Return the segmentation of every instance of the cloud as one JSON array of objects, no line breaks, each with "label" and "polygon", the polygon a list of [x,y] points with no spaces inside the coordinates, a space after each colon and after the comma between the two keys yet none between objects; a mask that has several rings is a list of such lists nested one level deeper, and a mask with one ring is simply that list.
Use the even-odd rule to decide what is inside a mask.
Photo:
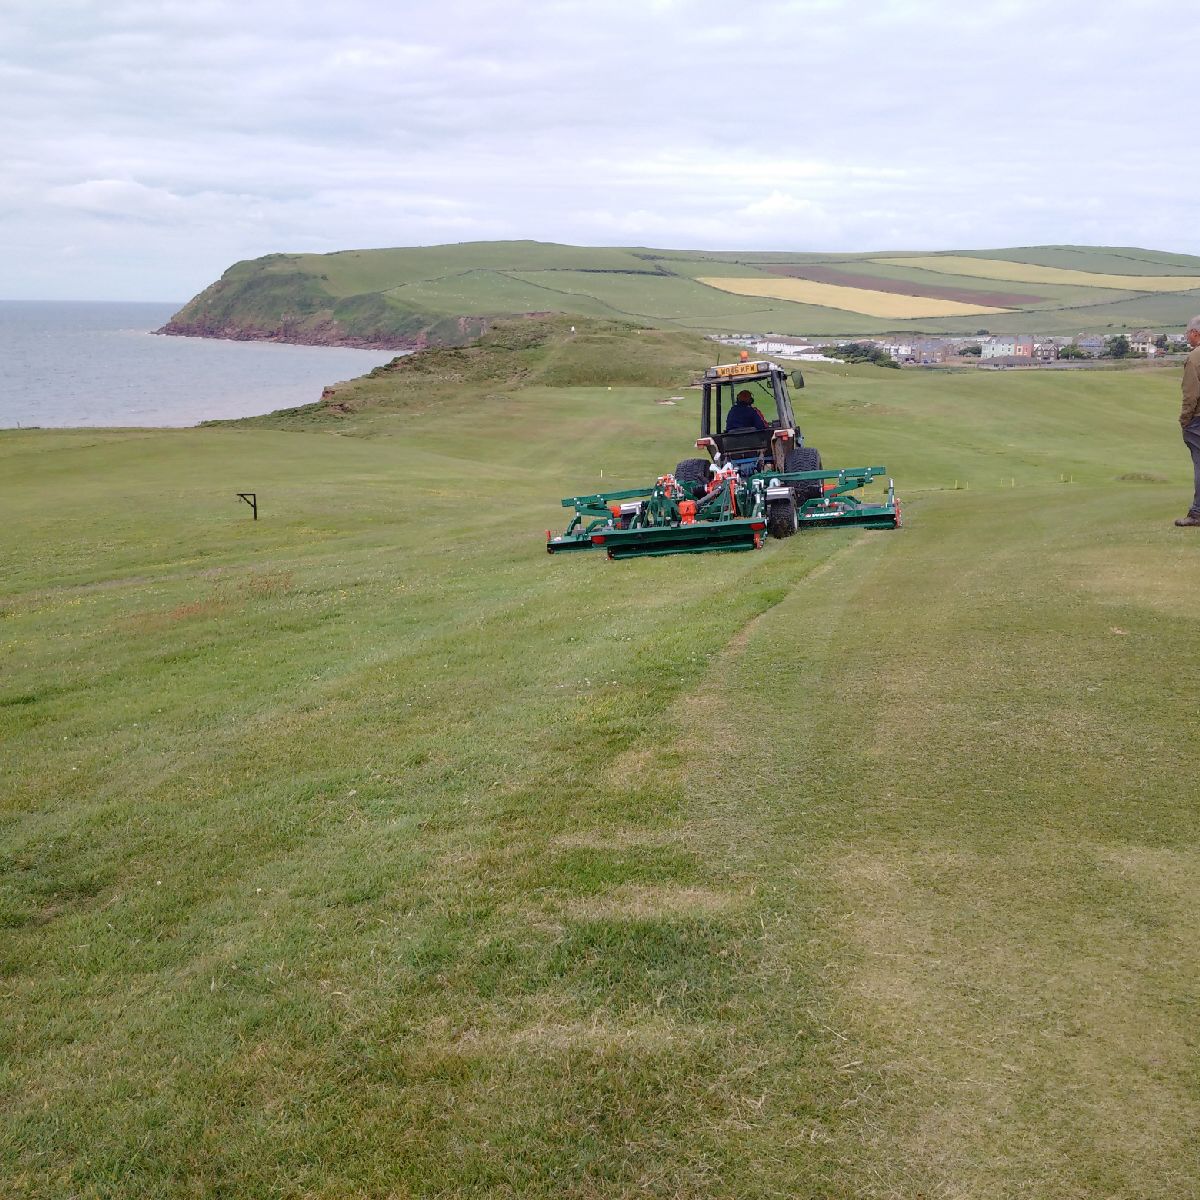
[{"label": "cloud", "polygon": [[109,217],[125,220],[180,223],[185,217],[185,201],[164,188],[151,188],[132,181],[101,179],[49,189],[46,198],[50,203],[96,216]]},{"label": "cloud", "polygon": [[[10,295],[69,295],[85,281],[93,295],[187,297],[238,258],[279,251],[501,237],[713,248],[827,249],[942,248],[1087,240],[1200,251],[1191,211],[1198,181],[1177,128],[1177,77],[1162,61],[1190,62],[1199,39],[1163,0],[1147,0],[1134,20],[1111,21],[1080,0],[1041,7],[1025,0],[969,6],[937,0],[848,4],[845,0],[751,0],[733,8],[716,0],[547,0],[516,10],[475,0],[412,0],[399,8],[368,0],[299,8],[276,0],[9,0],[0,34],[0,237]],[[68,268],[61,247],[79,247]]]}]

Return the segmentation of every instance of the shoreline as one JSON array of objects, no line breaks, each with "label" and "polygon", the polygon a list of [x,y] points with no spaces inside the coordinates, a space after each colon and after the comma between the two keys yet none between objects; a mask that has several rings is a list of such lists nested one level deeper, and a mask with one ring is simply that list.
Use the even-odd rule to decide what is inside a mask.
[{"label": "shoreline", "polygon": [[413,353],[428,346],[428,338],[370,338],[354,335],[343,335],[321,332],[299,332],[292,334],[269,330],[228,325],[210,329],[170,321],[160,328],[148,331],[153,335],[239,342],[269,343],[330,348],[405,353]]}]

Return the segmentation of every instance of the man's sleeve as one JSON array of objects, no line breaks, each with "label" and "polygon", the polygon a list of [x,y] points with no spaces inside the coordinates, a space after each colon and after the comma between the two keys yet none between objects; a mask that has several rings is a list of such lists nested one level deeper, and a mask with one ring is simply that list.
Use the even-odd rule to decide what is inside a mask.
[{"label": "man's sleeve", "polygon": [[753,410],[759,422],[759,429],[765,431],[769,429],[770,425],[762,412],[756,407]]},{"label": "man's sleeve", "polygon": [[1200,356],[1192,352],[1185,361],[1182,384],[1182,404],[1179,423],[1185,427],[1200,415]]}]

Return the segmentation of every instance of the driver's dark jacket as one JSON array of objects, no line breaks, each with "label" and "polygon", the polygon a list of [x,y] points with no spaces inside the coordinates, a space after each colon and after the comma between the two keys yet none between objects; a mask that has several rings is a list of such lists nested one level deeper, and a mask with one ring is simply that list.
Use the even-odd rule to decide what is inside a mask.
[{"label": "driver's dark jacket", "polygon": [[763,431],[770,429],[769,423],[759,409],[749,404],[741,403],[735,403],[729,412],[726,427],[726,433],[744,429],[755,429]]}]

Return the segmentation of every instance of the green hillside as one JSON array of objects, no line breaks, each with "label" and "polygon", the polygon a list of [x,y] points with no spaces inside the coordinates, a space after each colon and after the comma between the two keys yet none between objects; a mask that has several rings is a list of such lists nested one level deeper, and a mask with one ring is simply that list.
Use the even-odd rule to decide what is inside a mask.
[{"label": "green hillside", "polygon": [[[348,251],[331,254],[277,254],[237,264],[180,310],[166,328],[167,332],[410,348],[430,344],[463,345],[499,317],[538,312],[613,319],[698,332],[770,332],[813,337],[891,332],[920,333],[1028,332],[1063,335],[1158,326],[1181,327],[1200,307],[1200,257],[1137,249],[1065,246],[948,252],[942,255],[895,252],[850,255],[772,252],[694,252],[630,248],[590,248],[532,242],[479,242],[430,247]],[[1017,264],[1022,279],[1001,281],[960,271],[963,262]],[[1072,272],[1071,278],[1040,282],[1039,271]]]},{"label": "green hillside", "polygon": [[[564,520],[558,499],[595,483],[647,482],[691,448],[697,393],[680,389],[712,348],[693,336],[532,320],[499,327],[483,345],[407,358],[294,413],[192,430],[1,431],[1,906],[0,1177],[8,1197],[978,1197],[1184,1197],[1200,1173],[1197,1019],[1200,1015],[1200,752],[1190,724],[1200,643],[1194,597],[1199,531],[1176,529],[1191,477],[1175,424],[1176,371],[916,374],[821,365],[797,399],[804,430],[830,464],[887,463],[907,504],[904,530],[812,532],[749,553],[613,562],[589,554],[547,557],[543,530]],[[260,521],[234,497],[257,490]]]}]

